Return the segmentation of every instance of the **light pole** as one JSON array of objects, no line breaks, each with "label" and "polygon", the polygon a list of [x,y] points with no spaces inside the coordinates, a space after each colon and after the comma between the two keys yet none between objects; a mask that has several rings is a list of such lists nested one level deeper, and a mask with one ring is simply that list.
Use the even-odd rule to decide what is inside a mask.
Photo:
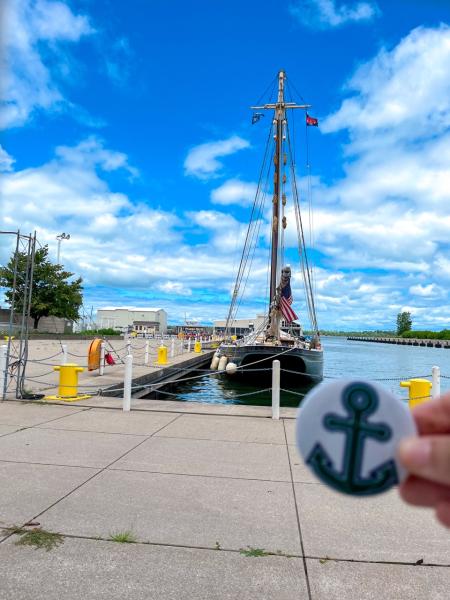
[{"label": "light pole", "polygon": [[57,241],[58,239],[57,256],[57,264],[60,264],[61,240],[69,240],[70,238],[70,234],[63,233],[61,234],[56,236]]}]

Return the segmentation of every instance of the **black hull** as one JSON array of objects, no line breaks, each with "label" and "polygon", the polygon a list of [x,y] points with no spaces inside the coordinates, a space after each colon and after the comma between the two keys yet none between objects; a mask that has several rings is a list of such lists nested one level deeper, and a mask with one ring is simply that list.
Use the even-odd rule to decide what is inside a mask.
[{"label": "black hull", "polygon": [[266,378],[271,377],[272,364],[273,360],[279,360],[282,371],[282,378],[302,380],[318,383],[323,379],[323,352],[319,350],[312,350],[287,346],[275,346],[253,345],[245,346],[224,345],[220,346],[220,354],[228,357],[228,363],[235,363],[239,369],[232,377],[243,376],[255,378]]}]

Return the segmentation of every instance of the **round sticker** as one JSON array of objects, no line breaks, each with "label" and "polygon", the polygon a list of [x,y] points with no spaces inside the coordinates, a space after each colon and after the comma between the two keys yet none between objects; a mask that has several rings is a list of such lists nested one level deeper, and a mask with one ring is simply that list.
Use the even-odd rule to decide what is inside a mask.
[{"label": "round sticker", "polygon": [[343,493],[360,496],[372,495],[386,491],[403,480],[407,474],[398,461],[396,455],[399,442],[402,438],[417,434],[416,427],[408,406],[387,389],[376,383],[359,380],[338,380],[320,384],[307,394],[298,411],[296,430],[297,446],[306,464],[322,482]]}]

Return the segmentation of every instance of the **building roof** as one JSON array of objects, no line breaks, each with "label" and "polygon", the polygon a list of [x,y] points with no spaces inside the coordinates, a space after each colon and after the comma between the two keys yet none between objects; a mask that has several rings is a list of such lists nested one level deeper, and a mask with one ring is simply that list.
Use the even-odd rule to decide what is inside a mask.
[{"label": "building roof", "polygon": [[104,311],[106,310],[110,311],[121,310],[126,310],[132,312],[156,312],[164,310],[165,309],[159,308],[140,307],[126,306],[121,306],[117,307],[102,307],[97,309],[97,311]]}]

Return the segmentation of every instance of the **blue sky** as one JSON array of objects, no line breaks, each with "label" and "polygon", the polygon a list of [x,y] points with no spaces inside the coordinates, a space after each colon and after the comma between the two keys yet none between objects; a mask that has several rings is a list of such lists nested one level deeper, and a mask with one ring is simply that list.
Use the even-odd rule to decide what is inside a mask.
[{"label": "blue sky", "polygon": [[[64,265],[85,279],[85,306],[124,305],[163,306],[173,323],[188,318],[207,322],[225,316],[265,142],[267,117],[252,127],[250,105],[258,100],[281,67],[321,124],[309,132],[313,197],[318,319],[320,328],[357,329],[393,328],[398,311],[411,310],[415,327],[439,329],[450,326],[449,286],[450,192],[450,4],[445,0],[342,1],[338,0],[220,1],[107,0],[4,0],[1,11],[3,62],[0,167],[2,171],[1,229],[37,230],[39,240],[56,259],[56,235],[64,230],[72,236],[61,248]],[[240,315],[253,316],[264,307],[266,257],[262,249],[257,255]],[[304,306],[296,262],[292,260],[295,308],[303,320]],[[305,168],[304,131],[297,116],[297,163],[300,176]],[[3,241],[0,259],[6,261],[11,248]],[[287,238],[290,258],[296,243],[293,236]]]}]

